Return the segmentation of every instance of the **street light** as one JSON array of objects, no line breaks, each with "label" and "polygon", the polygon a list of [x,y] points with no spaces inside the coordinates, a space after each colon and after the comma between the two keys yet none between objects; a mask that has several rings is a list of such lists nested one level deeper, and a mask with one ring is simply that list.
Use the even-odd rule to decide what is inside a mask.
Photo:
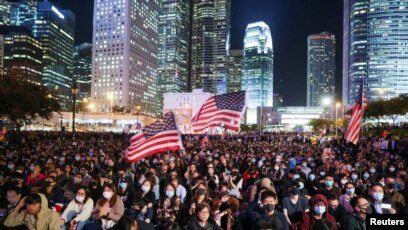
[{"label": "street light", "polygon": [[337,137],[338,131],[338,125],[337,121],[338,117],[338,109],[341,105],[341,103],[337,102],[336,105],[336,109],[335,113],[336,117],[335,124],[336,129],[335,132],[336,137]]},{"label": "street light", "polygon": [[113,97],[114,97],[112,93],[111,92],[108,96],[108,99],[110,99],[110,112],[113,113]]},{"label": "street light", "polygon": [[[324,97],[322,100],[322,105],[326,107],[329,107],[329,111],[332,103],[332,98],[330,97]],[[330,119],[332,119],[332,116],[330,116]]]},{"label": "street light", "polygon": [[139,123],[141,127],[141,125],[139,121],[139,112],[141,108],[140,105],[137,105],[136,108],[137,123],[137,127],[138,131],[140,128],[139,127]]},{"label": "street light", "polygon": [[63,116],[61,113],[60,118],[60,130],[63,131],[64,131],[63,128]]},{"label": "street light", "polygon": [[78,92],[79,89],[78,88],[75,82],[74,84],[71,88],[71,91],[73,99],[73,114],[72,125],[73,139],[75,139],[75,114],[76,110],[75,112],[76,100],[76,96]]}]

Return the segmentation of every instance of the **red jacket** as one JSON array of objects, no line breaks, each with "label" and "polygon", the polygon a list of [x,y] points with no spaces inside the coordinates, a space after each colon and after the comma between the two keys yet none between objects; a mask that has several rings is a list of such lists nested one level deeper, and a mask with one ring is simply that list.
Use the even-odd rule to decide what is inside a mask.
[{"label": "red jacket", "polygon": [[315,203],[320,200],[324,202],[326,206],[326,211],[323,215],[323,219],[324,219],[332,223],[333,229],[333,230],[337,230],[336,220],[335,219],[332,215],[328,213],[329,209],[328,202],[325,196],[324,196],[320,194],[317,194],[311,198],[311,207],[309,212],[303,214],[303,216],[300,225],[300,229],[303,230],[313,230],[313,227],[316,220],[313,216],[313,208]]}]

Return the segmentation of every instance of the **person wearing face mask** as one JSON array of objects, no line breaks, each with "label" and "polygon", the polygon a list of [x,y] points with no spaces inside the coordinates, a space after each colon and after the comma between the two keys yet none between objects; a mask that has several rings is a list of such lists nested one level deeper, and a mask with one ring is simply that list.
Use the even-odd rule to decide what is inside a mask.
[{"label": "person wearing face mask", "polygon": [[369,203],[364,197],[360,196],[355,196],[350,202],[351,206],[352,206],[354,211],[352,215],[348,219],[346,225],[344,229],[351,230],[366,230],[366,223],[365,225],[366,219],[366,215],[372,213],[372,211],[371,207]]},{"label": "person wearing face mask", "polygon": [[344,226],[346,226],[348,215],[344,207],[340,204],[339,205],[339,201],[338,197],[335,196],[331,194],[332,195],[329,195],[327,199],[328,199],[329,209],[329,213],[335,218],[338,230],[339,229],[344,229]]},{"label": "person wearing face mask", "polygon": [[253,227],[253,229],[272,229],[285,230],[289,230],[289,225],[284,215],[280,212],[275,209],[275,206],[277,202],[277,197],[275,193],[271,191],[264,191],[261,195],[262,206],[252,212],[251,212],[249,216]]},{"label": "person wearing face mask", "polygon": [[117,186],[117,192],[119,197],[120,197],[124,204],[125,208],[125,214],[127,214],[133,216],[134,216],[133,209],[131,209],[131,207],[133,203],[133,199],[135,196],[135,191],[129,185],[126,180],[122,179],[124,180],[120,180]]},{"label": "person wearing face mask", "polygon": [[317,194],[311,198],[311,206],[312,210],[310,212],[304,213],[300,223],[300,230],[326,229],[327,230],[337,230],[336,220],[329,212],[329,206],[326,197],[320,194]]},{"label": "person wearing face mask", "polygon": [[67,206],[60,218],[61,230],[69,229],[82,230],[86,222],[91,216],[94,204],[93,200],[90,197],[90,191],[84,187],[78,189],[75,197]]},{"label": "person wearing face mask", "polygon": [[369,201],[372,208],[373,214],[395,214],[396,210],[395,205],[391,198],[384,196],[384,189],[382,185],[380,184],[372,184],[370,188],[369,193],[370,197]]},{"label": "person wearing face mask", "polygon": [[344,190],[345,188],[345,193],[340,196],[339,199],[339,203],[345,208],[347,213],[351,215],[354,211],[353,207],[351,206],[350,201],[352,198],[356,196],[355,191],[355,185],[351,182],[347,182],[345,185]]},{"label": "person wearing face mask", "polygon": [[135,211],[136,217],[139,221],[143,221],[150,224],[154,214],[153,207],[155,205],[156,201],[156,197],[154,191],[153,193],[153,188],[154,186],[152,181],[150,180],[145,180],[142,184],[140,188],[136,190],[135,195],[133,198],[133,204],[131,208]]},{"label": "person wearing face mask", "polygon": [[176,189],[172,184],[168,184],[165,189],[165,196],[160,199],[156,212],[157,225],[156,229],[168,229],[172,227],[177,230],[178,225],[181,221],[182,217],[181,215],[182,207],[182,203],[180,198],[176,194]]},{"label": "person wearing face mask", "polygon": [[394,203],[396,207],[396,211],[397,213],[401,213],[402,212],[404,207],[405,207],[405,199],[403,195],[398,191],[395,190],[395,177],[390,175],[385,177],[385,186],[384,191],[386,196],[390,197],[391,199]]},{"label": "person wearing face mask", "polygon": [[52,176],[48,176],[44,181],[41,191],[46,197],[47,198],[49,207],[58,213],[61,213],[64,203],[64,195],[63,191],[56,182],[56,178]]},{"label": "person wearing face mask", "polygon": [[194,197],[191,200],[188,207],[189,207],[188,211],[189,217],[193,217],[196,210],[195,210],[198,205],[202,203],[212,204],[211,203],[211,199],[208,193],[208,189],[206,183],[202,182],[201,183],[197,183],[197,188],[196,188]]},{"label": "person wearing face mask", "polygon": [[307,177],[312,170],[307,166],[307,161],[305,160],[303,160],[301,164],[301,169],[300,169],[304,174],[306,177]]},{"label": "person wearing face mask", "polygon": [[103,194],[101,198],[97,201],[92,213],[92,217],[94,221],[86,224],[84,228],[86,230],[100,230],[107,229],[113,227],[116,223],[124,214],[124,205],[121,199],[117,196],[116,187],[114,184],[108,183],[103,185]]},{"label": "person wearing face mask", "polygon": [[303,211],[304,212],[309,212],[309,206],[308,201],[305,197],[301,196],[300,195],[300,187],[299,182],[293,182],[291,188],[290,186],[288,192],[290,195],[283,198],[282,203],[282,210],[288,222],[292,227],[293,228],[297,228],[295,227],[299,226]]},{"label": "person wearing face mask", "polygon": [[329,174],[324,177],[324,185],[320,189],[320,193],[327,197],[330,194],[332,194],[338,197],[341,195],[341,191],[338,187],[334,186],[334,177],[330,174]]}]

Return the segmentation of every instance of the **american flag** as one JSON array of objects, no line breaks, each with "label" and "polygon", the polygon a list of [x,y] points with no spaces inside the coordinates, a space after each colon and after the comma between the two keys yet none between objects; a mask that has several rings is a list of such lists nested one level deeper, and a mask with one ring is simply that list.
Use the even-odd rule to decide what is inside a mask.
[{"label": "american flag", "polygon": [[351,119],[349,123],[349,124],[346,136],[346,140],[354,144],[357,144],[359,137],[360,131],[362,124],[362,118],[364,111],[367,107],[366,102],[366,98],[364,86],[365,84],[364,79],[362,79],[361,82],[358,94],[356,98],[354,107],[353,107]]},{"label": "american flag", "polygon": [[182,143],[179,130],[176,124],[174,114],[171,112],[169,112],[164,115],[162,120],[157,120],[152,124],[148,126],[145,126],[141,132],[136,134],[130,138],[130,146],[126,150],[125,154],[126,158],[129,162],[135,162],[141,159],[157,153],[163,152],[171,150],[178,150],[182,148]]},{"label": "american flag", "polygon": [[236,92],[227,94],[219,95],[211,97],[204,103],[200,109],[192,119],[192,128],[195,133],[199,133],[210,127],[222,126],[226,129],[237,131],[240,129],[240,123],[241,117],[245,108],[245,91]]}]

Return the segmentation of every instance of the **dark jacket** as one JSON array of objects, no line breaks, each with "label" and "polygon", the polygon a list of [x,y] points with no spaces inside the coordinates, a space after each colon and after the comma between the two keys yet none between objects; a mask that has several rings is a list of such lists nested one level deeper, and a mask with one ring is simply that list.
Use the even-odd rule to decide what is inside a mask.
[{"label": "dark jacket", "polygon": [[209,218],[205,227],[201,227],[199,224],[197,219],[195,217],[190,223],[187,228],[187,230],[222,230],[214,221],[213,219]]},{"label": "dark jacket", "polygon": [[323,201],[323,202],[326,206],[326,211],[323,215],[322,221],[323,220],[326,222],[330,222],[333,227],[332,230],[337,230],[336,221],[334,217],[330,214],[328,213],[329,211],[328,201],[327,201],[326,197],[320,194],[317,194],[311,198],[311,208],[310,212],[304,213],[300,225],[300,229],[303,230],[313,230],[314,226],[317,221],[314,217],[313,214],[314,213],[313,208],[316,202],[319,201]]},{"label": "dark jacket", "polygon": [[332,210],[330,209],[329,213],[334,216],[336,221],[340,226],[341,228],[339,229],[347,229],[345,227],[347,223],[348,215],[346,211],[346,210],[343,205],[339,204],[337,208],[334,210]]},{"label": "dark jacket", "polygon": [[361,219],[356,213],[353,213],[347,221],[347,225],[343,228],[345,229],[350,230],[366,230],[365,220]]}]

